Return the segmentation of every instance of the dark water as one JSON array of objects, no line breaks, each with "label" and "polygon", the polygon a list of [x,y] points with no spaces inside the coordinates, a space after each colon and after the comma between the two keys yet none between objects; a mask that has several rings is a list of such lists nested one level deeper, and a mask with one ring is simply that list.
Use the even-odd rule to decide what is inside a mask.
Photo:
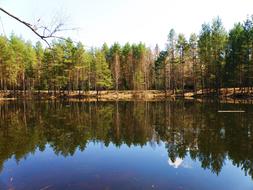
[{"label": "dark water", "polygon": [[[22,102],[9,102],[0,104],[0,189],[35,190],[68,189],[72,190],[87,189],[146,189],[205,190],[253,190],[253,105],[202,103],[177,101],[179,102],[124,102],[98,103]],[[243,109],[246,113],[217,113],[219,109],[234,110]]]}]

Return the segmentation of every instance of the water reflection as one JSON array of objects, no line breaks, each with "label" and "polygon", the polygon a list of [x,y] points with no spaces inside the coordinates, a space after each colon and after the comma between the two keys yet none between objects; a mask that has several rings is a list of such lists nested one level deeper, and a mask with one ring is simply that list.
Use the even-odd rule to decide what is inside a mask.
[{"label": "water reflection", "polygon": [[[148,144],[152,147],[156,144],[164,143],[168,154],[168,164],[176,168],[182,167],[191,168],[192,166],[183,161],[188,156],[193,160],[199,160],[202,168],[207,169],[218,175],[221,171],[226,160],[231,160],[234,166],[241,168],[245,173],[253,177],[253,136],[252,138],[253,126],[252,118],[253,108],[251,105],[240,105],[185,102],[179,101],[177,102],[96,102],[89,103],[57,102],[11,102],[0,105],[0,170],[2,170],[5,161],[13,157],[18,161],[37,150],[44,151],[46,146],[50,146],[56,155],[60,155],[65,157],[72,156],[79,150],[84,152],[89,142],[100,142],[106,147],[112,144],[117,147],[124,145],[130,146],[143,146]],[[217,113],[217,109],[244,109],[247,113]]]},{"label": "water reflection", "polygon": [[177,158],[173,161],[169,159],[168,162],[169,165],[175,168],[177,168],[181,166],[182,166],[183,160],[181,158]]}]

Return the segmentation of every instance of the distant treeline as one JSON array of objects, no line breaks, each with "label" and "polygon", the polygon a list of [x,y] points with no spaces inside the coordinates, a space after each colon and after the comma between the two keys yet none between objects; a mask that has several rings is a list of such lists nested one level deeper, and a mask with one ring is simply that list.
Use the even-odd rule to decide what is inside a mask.
[{"label": "distant treeline", "polygon": [[30,42],[25,41],[20,37],[18,37],[13,34],[8,38],[4,36],[0,36],[0,90],[21,90],[25,91],[38,90],[83,90],[148,90],[152,89],[163,90],[167,90],[174,93],[180,93],[186,91],[191,91],[195,92],[200,89],[214,89],[218,94],[220,87],[241,87],[242,91],[248,91],[253,85],[253,16],[248,18],[243,23],[236,23],[232,29],[228,32],[224,28],[220,19],[216,18],[210,23],[203,24],[200,34],[191,34],[188,40],[184,34],[178,34],[171,28],[168,37],[167,45],[165,50],[160,51],[158,45],[153,49],[146,47],[144,43],[122,45],[115,43],[109,48],[106,43],[100,48],[93,48],[85,49],[81,42],[75,43],[70,39],[53,41],[50,47],[43,48],[41,43],[37,42],[35,46]]}]

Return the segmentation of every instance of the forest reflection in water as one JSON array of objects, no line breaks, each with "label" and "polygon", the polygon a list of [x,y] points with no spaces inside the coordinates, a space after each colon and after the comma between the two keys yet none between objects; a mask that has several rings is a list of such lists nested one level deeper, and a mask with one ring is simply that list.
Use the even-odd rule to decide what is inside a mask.
[{"label": "forest reflection in water", "polygon": [[[80,150],[85,152],[87,145],[91,142],[97,142],[101,143],[106,147],[112,144],[116,147],[120,147],[126,145],[130,147],[160,144],[165,144],[168,156],[169,164],[178,167],[184,158],[188,156],[193,160],[197,160],[201,163],[201,167],[209,170],[218,175],[221,172],[226,160],[231,160],[232,164],[242,170],[248,175],[253,177],[253,124],[252,120],[253,112],[253,105],[241,105],[214,103],[200,103],[192,101],[154,102],[62,102],[55,101],[49,102],[32,101],[21,102],[7,102],[0,105],[0,171],[3,170],[5,161],[13,157],[18,161],[30,154],[28,153],[33,153],[38,149],[43,152],[49,145],[56,155],[60,155],[65,157],[74,156],[76,152]],[[218,109],[242,109],[246,111],[245,113],[217,113]]]}]

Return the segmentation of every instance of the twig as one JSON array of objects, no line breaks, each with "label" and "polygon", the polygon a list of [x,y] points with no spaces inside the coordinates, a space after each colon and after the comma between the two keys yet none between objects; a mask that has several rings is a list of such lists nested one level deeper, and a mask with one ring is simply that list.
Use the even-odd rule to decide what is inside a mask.
[{"label": "twig", "polygon": [[[4,9],[0,7],[0,11],[4,12],[6,14],[12,18],[16,20],[21,23],[27,27],[35,34],[41,39],[50,47],[50,45],[48,41],[46,40],[49,38],[55,38],[63,40],[68,40],[63,37],[61,37],[54,35],[55,33],[63,31],[71,30],[75,30],[75,28],[69,29],[62,29],[60,28],[64,25],[61,21],[60,23],[56,25],[56,27],[51,30],[47,29],[49,28],[45,26],[39,26],[33,25],[25,21],[24,21],[10,13]],[[40,30],[38,29],[43,30],[42,34],[41,34],[37,31]]]},{"label": "twig", "polygon": [[40,38],[49,46],[50,46],[50,45],[46,39],[47,38],[49,38],[49,36],[44,36],[42,35],[37,32],[36,31],[32,26],[31,24],[24,21],[13,15],[2,8],[0,6],[0,11],[4,12],[6,14],[19,22],[23,24],[27,27]]}]

